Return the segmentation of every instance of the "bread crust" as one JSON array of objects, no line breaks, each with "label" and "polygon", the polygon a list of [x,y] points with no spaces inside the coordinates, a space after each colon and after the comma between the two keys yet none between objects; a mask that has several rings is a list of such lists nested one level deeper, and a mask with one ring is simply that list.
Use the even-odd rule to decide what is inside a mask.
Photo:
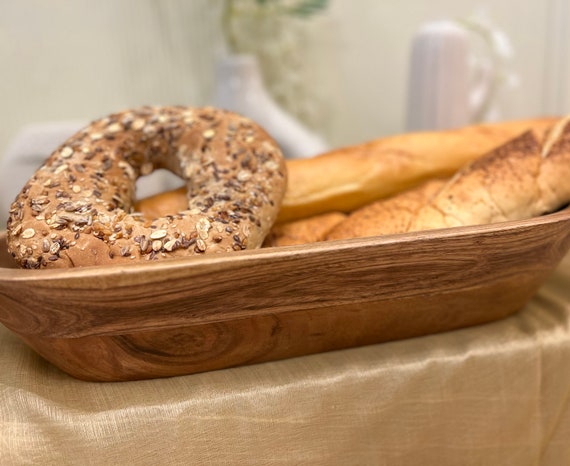
[{"label": "bread crust", "polygon": [[263,246],[267,247],[290,246],[325,241],[329,232],[346,219],[347,215],[341,212],[330,212],[303,219],[279,224],[274,226],[264,241]]},{"label": "bread crust", "polygon": [[379,199],[385,198],[420,185],[429,179],[450,177],[461,167],[530,129],[541,141],[546,130],[556,122],[559,118],[541,118],[473,125],[451,130],[407,133],[383,138],[334,150],[309,159],[299,159],[287,161],[289,182],[277,222],[283,222],[308,217],[330,211],[350,212]]},{"label": "bread crust", "polygon": [[570,202],[570,187],[567,181],[570,174],[570,120],[562,119],[551,130],[544,141],[540,141],[532,131],[528,131],[491,151],[458,171],[452,179],[416,213],[409,225],[408,231],[415,231],[460,226],[492,223],[529,218],[555,211]]},{"label": "bread crust", "polygon": [[570,119],[560,119],[543,134],[529,130],[500,145],[465,165],[448,180],[434,179],[426,182],[420,186],[375,202],[356,210],[329,232],[326,239],[331,240],[402,233],[452,227],[492,223],[529,218],[557,210],[570,202],[570,186],[564,181],[570,178]]},{"label": "bread crust", "polygon": [[[10,210],[7,235],[9,251],[23,268],[51,268],[124,263],[145,259],[159,259],[260,247],[277,216],[286,187],[286,167],[280,149],[266,132],[252,121],[239,115],[214,108],[165,107],[143,107],[114,114],[94,122],[63,143],[36,172],[17,197]],[[133,212],[136,178],[164,167],[187,181],[184,207],[158,217],[146,217]]]},{"label": "bread crust", "polygon": [[446,180],[440,179],[429,180],[421,185],[385,199],[378,200],[356,210],[350,214],[329,231],[325,238],[327,240],[339,240],[360,237],[369,237],[383,235],[404,233],[408,231],[410,222],[421,208],[445,185]]}]

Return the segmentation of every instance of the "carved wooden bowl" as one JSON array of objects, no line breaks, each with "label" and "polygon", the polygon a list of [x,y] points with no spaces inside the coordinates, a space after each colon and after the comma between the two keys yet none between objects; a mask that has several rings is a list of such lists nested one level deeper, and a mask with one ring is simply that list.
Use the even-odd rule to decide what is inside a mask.
[{"label": "carved wooden bowl", "polygon": [[6,251],[5,233],[0,233],[0,321],[42,356],[75,378],[97,381],[116,381],[176,376],[442,332],[501,319],[521,309],[556,267],[570,247],[570,208],[534,219],[485,225],[240,252],[223,255],[120,266],[106,266],[59,270],[18,270]]}]

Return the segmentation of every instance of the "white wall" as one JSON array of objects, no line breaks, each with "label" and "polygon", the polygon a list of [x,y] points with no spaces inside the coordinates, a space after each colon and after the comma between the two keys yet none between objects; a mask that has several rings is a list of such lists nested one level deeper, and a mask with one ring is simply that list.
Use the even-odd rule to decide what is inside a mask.
[{"label": "white wall", "polygon": [[[157,7],[158,3],[151,0],[104,0],[93,2],[89,0],[26,0],[20,1],[0,0],[0,150],[4,149],[9,140],[21,125],[31,122],[62,119],[90,119],[124,107],[150,103],[204,103],[210,89],[212,55],[220,36],[214,29],[213,12],[208,6],[208,1],[172,1],[161,3],[172,8]],[[179,10],[179,15],[169,14]]]},{"label": "white wall", "polygon": [[[147,103],[200,105],[209,103],[212,96],[215,59],[221,51],[223,42],[219,27],[220,1],[215,0],[35,0],[0,0],[0,156],[21,126],[31,122],[94,118],[114,110]],[[303,58],[291,70],[302,99],[312,99],[313,114],[303,116],[306,121],[326,136],[333,145],[343,145],[402,131],[405,117],[408,56],[412,35],[424,20],[446,17],[464,17],[481,10],[510,37],[515,51],[513,68],[520,78],[520,85],[502,99],[502,114],[506,119],[570,111],[570,54],[569,0],[425,0],[332,0],[328,13],[309,24],[297,26],[300,35],[291,44]],[[273,76],[270,84],[278,90],[280,76]]]}]

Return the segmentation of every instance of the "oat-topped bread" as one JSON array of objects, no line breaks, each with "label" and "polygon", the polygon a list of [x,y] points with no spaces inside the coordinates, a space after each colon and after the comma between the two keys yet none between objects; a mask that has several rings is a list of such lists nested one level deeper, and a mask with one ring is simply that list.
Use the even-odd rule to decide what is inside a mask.
[{"label": "oat-topped bread", "polygon": [[[8,248],[13,257],[23,268],[45,268],[111,264],[231,251],[260,247],[277,216],[285,190],[287,178],[285,162],[278,146],[260,126],[241,115],[213,108],[165,107],[143,107],[114,114],[93,122],[58,147],[23,188],[12,205],[8,222]],[[133,211],[136,179],[160,168],[168,169],[186,181],[186,204],[184,209],[157,218],[147,217]]]}]

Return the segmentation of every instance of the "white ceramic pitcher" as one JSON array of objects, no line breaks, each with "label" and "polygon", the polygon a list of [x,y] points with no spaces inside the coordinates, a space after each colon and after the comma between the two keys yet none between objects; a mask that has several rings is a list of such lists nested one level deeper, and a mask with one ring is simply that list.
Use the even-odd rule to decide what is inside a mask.
[{"label": "white ceramic pitcher", "polygon": [[[488,117],[490,107],[495,104],[496,93],[499,75],[497,54],[509,55],[505,36],[498,31],[488,30],[476,24],[470,26],[466,23],[449,20],[441,20],[424,24],[413,37],[409,75],[406,130],[412,131],[445,129],[462,126],[484,120]],[[488,59],[473,65],[473,48],[475,39],[484,39],[487,45]],[[505,45],[502,50],[493,50],[494,45]],[[498,41],[503,40],[505,44],[493,44],[493,40]]]}]

